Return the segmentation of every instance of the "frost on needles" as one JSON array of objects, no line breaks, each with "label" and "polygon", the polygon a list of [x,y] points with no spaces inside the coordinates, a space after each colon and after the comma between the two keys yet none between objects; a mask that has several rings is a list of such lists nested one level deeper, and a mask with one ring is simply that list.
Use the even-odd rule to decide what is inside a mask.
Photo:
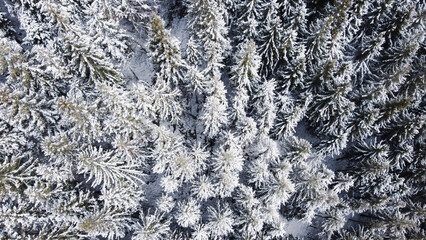
[{"label": "frost on needles", "polygon": [[0,239],[200,239],[425,239],[425,90],[425,2],[410,0],[183,0],[5,0],[0,3]]}]

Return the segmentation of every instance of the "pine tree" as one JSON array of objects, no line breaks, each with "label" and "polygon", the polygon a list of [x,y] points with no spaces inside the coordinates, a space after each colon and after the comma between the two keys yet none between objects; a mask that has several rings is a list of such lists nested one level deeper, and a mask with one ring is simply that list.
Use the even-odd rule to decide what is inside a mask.
[{"label": "pine tree", "polygon": [[281,21],[278,15],[279,4],[274,0],[273,1],[266,3],[261,7],[264,13],[262,26],[266,26],[262,30],[260,35],[259,48],[259,53],[262,57],[262,64],[261,68],[262,76],[266,77],[270,76],[269,74],[275,69],[277,64],[281,57],[280,50],[282,42],[282,31]]},{"label": "pine tree", "polygon": [[77,156],[79,162],[77,165],[77,172],[84,174],[89,173],[90,175],[88,181],[92,180],[92,186],[97,186],[102,184],[103,186],[108,188],[114,186],[118,187],[124,184],[133,184],[135,185],[141,182],[140,178],[141,174],[136,170],[135,166],[126,163],[112,152],[107,152],[103,153],[103,148],[97,149],[89,146],[88,148]]},{"label": "pine tree", "polygon": [[355,80],[355,84],[362,84],[364,80],[368,77],[377,77],[375,71],[370,68],[373,68],[378,56],[382,50],[382,46],[385,40],[383,34],[374,34],[371,36],[366,36],[360,40],[361,42],[359,49],[357,49],[353,59],[356,61],[356,65],[355,70],[357,74]]},{"label": "pine tree", "polygon": [[259,209],[260,201],[255,197],[255,193],[252,188],[243,186],[241,186],[238,191],[236,195],[237,200],[237,215],[238,217],[237,224],[242,225],[239,229],[241,229],[240,237],[245,238],[252,238],[257,236],[257,235],[262,229],[264,222],[263,216]]},{"label": "pine tree", "polygon": [[202,110],[200,114],[199,121],[201,121],[204,127],[204,133],[210,138],[216,136],[221,128],[228,123],[227,103],[226,94],[226,90],[223,84],[223,82],[218,79],[218,76],[214,76],[213,79],[212,95],[207,97]]},{"label": "pine tree", "polygon": [[253,39],[242,44],[241,48],[238,54],[235,59],[236,63],[231,69],[231,76],[230,80],[233,84],[235,88],[236,94],[233,104],[233,108],[236,112],[234,118],[240,121],[246,117],[246,111],[249,99],[248,94],[253,91],[252,89],[256,88],[260,77],[259,78],[258,72],[260,65],[260,58],[256,51],[256,46]]},{"label": "pine tree", "polygon": [[221,198],[225,197],[230,196],[234,190],[238,186],[239,178],[239,172],[241,172],[244,164],[244,160],[242,149],[237,143],[240,140],[231,133],[227,133],[225,136],[226,138],[224,143],[217,150],[214,154],[212,168],[214,170],[217,183],[216,184],[217,187],[216,192]]},{"label": "pine tree", "polygon": [[234,225],[234,220],[232,216],[232,211],[229,207],[228,205],[221,205],[218,203],[219,204],[215,207],[209,206],[208,209],[208,220],[209,218],[208,224],[211,234],[212,237],[215,238],[225,237],[229,235],[230,234],[232,230],[232,226]]},{"label": "pine tree", "polygon": [[312,88],[314,93],[316,93],[318,88],[324,81],[330,77],[330,73],[334,67],[335,62],[331,61],[330,56],[331,34],[329,29],[331,22],[331,18],[330,17],[323,19],[318,19],[310,26],[308,31],[312,34],[307,37],[307,44],[306,54],[307,70],[308,78],[313,80],[307,82],[311,85],[308,87]]},{"label": "pine tree", "polygon": [[151,32],[149,49],[150,49],[152,53],[151,58],[154,65],[154,69],[157,73],[159,77],[163,78],[163,79],[172,89],[179,85],[183,80],[183,72],[185,64],[181,58],[179,47],[179,43],[177,39],[171,37],[170,32],[165,29],[163,20],[158,16],[154,12],[151,16]]},{"label": "pine tree", "polygon": [[277,79],[282,81],[280,89],[293,90],[298,89],[300,90],[306,87],[304,81],[303,77],[306,71],[305,41],[303,40],[305,35],[307,34],[306,5],[303,1],[292,1],[283,3],[282,9],[283,35],[282,45],[281,45],[280,50],[282,57],[280,60],[280,66],[277,73],[281,76]]},{"label": "pine tree", "polygon": [[317,212],[325,212],[340,203],[338,193],[342,190],[337,188],[333,189],[332,186],[335,185],[334,180],[335,177],[334,172],[327,168],[321,161],[323,156],[311,153],[311,146],[307,141],[294,138],[293,139],[289,139],[285,145],[287,153],[284,158],[291,163],[292,169],[290,176],[291,180],[295,183],[295,191],[289,200],[290,204],[285,206],[288,211],[286,215],[289,217],[295,217],[309,223],[313,222],[314,214]]},{"label": "pine tree", "polygon": [[334,232],[338,231],[338,230],[343,228],[343,226],[345,223],[345,219],[343,214],[341,210],[337,210],[335,209],[333,210],[326,211],[326,212],[324,216],[320,216],[324,219],[321,225],[322,233],[328,238],[326,239],[330,239]]},{"label": "pine tree", "polygon": [[319,92],[313,100],[308,116],[312,126],[315,126],[318,134],[323,134],[330,137],[330,139],[323,141],[323,151],[326,153],[336,154],[345,147],[347,140],[347,135],[349,131],[346,128],[349,118],[354,107],[354,104],[347,98],[347,94],[351,91],[351,86],[348,77],[350,70],[344,68],[335,74],[338,75]]},{"label": "pine tree", "polygon": [[404,235],[409,231],[416,229],[418,223],[405,214],[398,211],[389,212],[391,211],[384,211],[380,216],[379,220],[374,222],[373,228],[381,232],[384,232],[385,236],[393,238],[404,238]]},{"label": "pine tree", "polygon": [[267,135],[273,126],[276,113],[275,99],[275,95],[274,90],[275,92],[276,83],[273,79],[260,84],[254,97],[255,104],[254,107],[258,121],[258,128],[260,133]]},{"label": "pine tree", "polygon": [[279,109],[277,113],[276,122],[274,133],[279,139],[284,139],[293,135],[296,131],[295,129],[300,121],[301,121],[307,110],[307,109],[312,97],[308,96],[303,102],[299,103],[290,97],[288,93],[285,95],[279,97],[280,99]]},{"label": "pine tree", "polygon": [[225,10],[223,2],[212,0],[191,0],[188,4],[188,13],[191,18],[189,26],[194,36],[198,36],[194,39],[199,39],[206,64],[206,69],[204,70],[207,75],[214,75],[217,70],[222,67],[222,63],[225,52],[229,47],[229,41],[226,36],[227,32],[226,24],[224,18],[226,10]]},{"label": "pine tree", "polygon": [[152,98],[152,106],[153,110],[156,114],[157,117],[161,120],[169,120],[172,122],[177,122],[179,119],[179,117],[182,113],[182,107],[179,101],[181,95],[181,91],[176,88],[172,89],[169,84],[161,75],[157,75],[155,83],[153,87]]},{"label": "pine tree", "polygon": [[39,134],[43,134],[54,131],[51,124],[58,119],[57,115],[53,109],[53,99],[43,99],[34,92],[25,93],[27,92],[18,90],[12,91],[8,86],[3,86],[0,92],[0,96],[1,102],[0,107],[3,111],[3,119],[13,126],[24,131],[31,133],[36,136]]},{"label": "pine tree", "polygon": [[355,109],[355,111],[350,119],[348,124],[351,129],[351,139],[361,140],[366,138],[372,135],[376,131],[378,131],[377,127],[374,125],[378,118],[380,111],[376,108],[370,103]]},{"label": "pine tree", "polygon": [[149,239],[158,240],[163,238],[169,236],[169,232],[170,230],[168,224],[170,220],[166,218],[157,212],[152,213],[148,212],[149,213],[141,213],[140,219],[141,221],[137,223],[137,225],[135,229],[135,233],[138,238],[143,239]]},{"label": "pine tree", "polygon": [[361,181],[368,181],[368,179],[377,177],[380,173],[381,174],[389,168],[389,163],[387,158],[388,154],[389,147],[382,143],[375,141],[370,142],[372,143],[362,143],[358,146],[354,147],[354,152],[351,157],[351,159],[354,163],[354,165],[356,161],[359,169],[360,167],[359,177]]},{"label": "pine tree", "polygon": [[87,236],[90,237],[101,236],[105,238],[110,239],[120,238],[124,237],[126,232],[130,227],[126,220],[125,214],[121,213],[114,209],[106,209],[104,208],[93,213],[86,217],[78,224],[77,228],[83,231],[88,233]]},{"label": "pine tree", "polygon": [[200,65],[202,57],[200,51],[200,46],[197,40],[192,36],[188,39],[187,46],[185,52],[185,57],[188,63],[192,65],[196,66]]},{"label": "pine tree", "polygon": [[256,46],[254,40],[250,40],[244,43],[243,43],[235,60],[236,63],[231,70],[231,76],[230,81],[238,88],[246,88],[250,91],[256,85],[259,80],[258,70],[260,66],[260,58],[257,54]]},{"label": "pine tree", "polygon": [[192,199],[185,203],[178,204],[178,208],[177,221],[182,227],[189,227],[195,225],[199,220],[201,216],[201,212],[199,208],[200,208],[196,201]]},{"label": "pine tree", "polygon": [[241,1],[236,5],[238,16],[236,24],[237,25],[238,35],[236,36],[238,41],[243,42],[248,39],[253,39],[253,40],[258,38],[258,34],[259,22],[262,16],[262,1],[258,0],[245,0]]}]

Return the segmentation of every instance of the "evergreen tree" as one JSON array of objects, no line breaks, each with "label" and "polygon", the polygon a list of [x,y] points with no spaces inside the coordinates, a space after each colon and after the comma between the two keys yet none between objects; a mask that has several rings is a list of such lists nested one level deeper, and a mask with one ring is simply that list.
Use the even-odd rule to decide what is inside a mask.
[{"label": "evergreen tree", "polygon": [[219,131],[224,125],[228,124],[227,102],[226,95],[226,90],[223,84],[223,82],[218,79],[218,76],[214,76],[213,79],[212,95],[207,97],[200,114],[199,119],[202,123],[204,127],[204,134],[210,138],[211,138],[217,135]]},{"label": "evergreen tree", "polygon": [[424,239],[426,170],[424,134],[425,110],[424,2],[405,0],[329,0],[325,1],[203,0],[172,1],[140,0],[88,0],[76,1],[21,0],[0,2],[0,239],[341,239]]},{"label": "evergreen tree", "polygon": [[222,205],[218,204],[217,207],[208,206],[208,211],[208,224],[210,231],[210,236],[214,238],[226,237],[227,236],[231,233],[234,222],[235,221],[232,216],[232,211],[229,207],[228,205]]},{"label": "evergreen tree", "polygon": [[296,131],[295,129],[300,121],[301,121],[307,110],[309,104],[312,98],[309,96],[301,103],[297,102],[293,99],[287,95],[288,96],[280,96],[280,106],[277,115],[275,128],[273,133],[280,139],[284,139],[293,135]]},{"label": "evergreen tree", "polygon": [[151,57],[154,67],[154,69],[157,73],[159,77],[163,79],[168,85],[174,88],[180,84],[183,80],[183,71],[185,64],[181,58],[179,47],[179,43],[177,39],[171,37],[169,32],[164,27],[164,23],[162,19],[154,13],[151,16],[151,32],[149,49],[150,49],[152,53]]},{"label": "evergreen tree", "polygon": [[253,40],[249,40],[242,45],[238,55],[236,57],[236,64],[231,70],[231,76],[230,81],[238,88],[242,88],[246,87],[247,89],[251,91],[252,87],[256,85],[259,80],[258,70],[260,63],[260,57],[257,55],[255,42]]},{"label": "evergreen tree", "polygon": [[351,85],[348,76],[351,71],[343,66],[336,74],[334,79],[331,79],[330,84],[325,85],[316,96],[313,100],[308,116],[312,126],[315,126],[318,134],[329,136],[329,139],[324,141],[322,145],[325,153],[337,154],[346,146],[348,131],[346,127],[355,105],[346,97],[351,89]]},{"label": "evergreen tree", "polygon": [[235,88],[236,95],[234,99],[233,108],[236,112],[234,117],[238,120],[243,119],[247,116],[246,115],[247,104],[249,100],[248,93],[252,92],[257,85],[260,77],[259,78],[258,72],[260,65],[260,58],[256,51],[256,46],[253,40],[251,40],[244,43],[241,48],[238,55],[236,57],[236,64],[231,69],[231,76],[230,80],[233,84]]},{"label": "evergreen tree", "polygon": [[306,72],[306,62],[305,49],[306,51],[304,36],[307,34],[306,5],[303,1],[292,1],[290,2],[285,2],[282,7],[282,21],[284,26],[283,35],[283,42],[280,49],[282,56],[280,60],[280,65],[278,72],[280,76],[277,80],[282,80],[282,85],[280,88],[292,91],[296,89],[300,90],[306,87],[305,85],[304,76]]},{"label": "evergreen tree", "polygon": [[279,4],[274,0],[273,1],[267,2],[262,6],[263,14],[264,14],[263,19],[262,26],[264,26],[261,32],[259,39],[259,52],[262,57],[262,67],[261,65],[262,76],[266,77],[270,76],[269,74],[274,71],[281,57],[280,50],[282,42],[282,26],[281,21],[278,15]]},{"label": "evergreen tree", "polygon": [[238,15],[236,24],[238,32],[237,36],[237,40],[243,42],[248,39],[253,39],[253,40],[258,38],[258,34],[259,22],[262,17],[262,0],[246,0],[238,2],[236,6]]},{"label": "evergreen tree", "polygon": [[258,124],[259,133],[267,135],[273,126],[276,113],[275,99],[275,95],[274,90],[275,92],[276,83],[273,79],[269,81],[265,81],[264,83],[260,84],[254,97],[255,104],[254,109],[256,113]]},{"label": "evergreen tree", "polygon": [[222,62],[226,51],[229,47],[229,41],[226,36],[227,32],[226,24],[224,18],[225,12],[226,12],[223,1],[209,0],[190,0],[188,4],[188,13],[191,18],[189,27],[192,31],[192,34],[199,40],[202,47],[203,56],[206,63],[206,69],[204,70],[209,76],[214,75],[217,70],[222,67]]}]

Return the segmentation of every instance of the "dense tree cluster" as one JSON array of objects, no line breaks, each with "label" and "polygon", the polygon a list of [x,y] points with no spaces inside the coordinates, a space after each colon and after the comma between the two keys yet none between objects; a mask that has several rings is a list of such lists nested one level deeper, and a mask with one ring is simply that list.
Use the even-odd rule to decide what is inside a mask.
[{"label": "dense tree cluster", "polygon": [[[0,239],[284,239],[425,239],[426,197],[425,95],[426,91],[425,26],[426,5],[424,1],[404,0],[171,0],[5,0],[0,3]],[[310,227],[298,235],[288,227],[291,220]]]}]

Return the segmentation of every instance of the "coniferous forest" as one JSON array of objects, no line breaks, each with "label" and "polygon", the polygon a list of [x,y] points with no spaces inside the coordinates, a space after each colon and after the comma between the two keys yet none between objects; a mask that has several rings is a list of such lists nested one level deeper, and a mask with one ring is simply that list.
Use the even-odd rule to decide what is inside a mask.
[{"label": "coniferous forest", "polygon": [[176,239],[206,240],[211,239],[323,239],[356,240],[426,239],[426,149],[425,145],[426,93],[425,25],[426,5],[425,0],[0,0],[0,239],[109,239],[165,240]]}]

